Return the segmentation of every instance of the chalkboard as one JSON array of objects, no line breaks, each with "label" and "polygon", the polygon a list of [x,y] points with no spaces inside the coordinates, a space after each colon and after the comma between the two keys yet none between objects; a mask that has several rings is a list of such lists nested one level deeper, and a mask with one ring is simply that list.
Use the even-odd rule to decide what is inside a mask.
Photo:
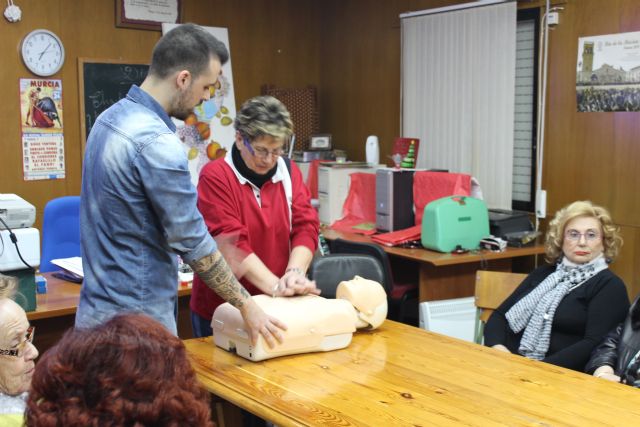
[{"label": "chalkboard", "polygon": [[134,64],[123,61],[79,58],[79,85],[81,117],[81,133],[85,139],[85,144],[90,131],[98,116],[110,106],[125,97],[132,84],[140,85],[146,76],[149,68],[148,64]]}]

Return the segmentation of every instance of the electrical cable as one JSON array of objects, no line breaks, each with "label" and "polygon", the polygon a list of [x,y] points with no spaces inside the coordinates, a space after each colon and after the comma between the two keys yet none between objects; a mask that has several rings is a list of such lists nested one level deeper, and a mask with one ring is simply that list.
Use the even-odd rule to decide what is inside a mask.
[{"label": "electrical cable", "polygon": [[[35,268],[31,266],[26,262],[21,254],[21,253],[17,244],[18,240],[17,237],[12,230],[5,222],[2,218],[0,218],[0,222],[4,225],[5,229],[8,230],[10,238],[14,245],[16,249],[16,251],[20,259],[25,266],[31,271],[35,272]],[[4,240],[3,242],[3,248],[4,246]]]}]

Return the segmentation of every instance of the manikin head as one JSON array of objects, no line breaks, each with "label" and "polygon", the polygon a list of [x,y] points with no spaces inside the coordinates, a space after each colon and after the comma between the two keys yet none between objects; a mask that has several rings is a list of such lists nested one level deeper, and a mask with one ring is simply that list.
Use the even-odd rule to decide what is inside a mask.
[{"label": "manikin head", "polygon": [[377,282],[363,278],[359,276],[355,276],[352,280],[342,282],[337,286],[336,299],[345,299],[352,303],[357,312],[358,318],[358,322],[355,328],[366,328],[375,329],[383,323],[387,315],[388,306],[387,301],[387,296],[381,284]]}]

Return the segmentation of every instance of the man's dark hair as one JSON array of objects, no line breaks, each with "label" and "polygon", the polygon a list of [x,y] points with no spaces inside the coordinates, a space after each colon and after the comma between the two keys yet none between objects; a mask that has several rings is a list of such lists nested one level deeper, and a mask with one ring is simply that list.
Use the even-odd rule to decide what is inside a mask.
[{"label": "man's dark hair", "polygon": [[162,79],[179,70],[186,69],[195,77],[199,76],[207,68],[212,57],[218,59],[223,66],[229,60],[229,53],[225,45],[202,27],[190,23],[181,25],[171,30],[160,39],[153,50],[149,74]]}]

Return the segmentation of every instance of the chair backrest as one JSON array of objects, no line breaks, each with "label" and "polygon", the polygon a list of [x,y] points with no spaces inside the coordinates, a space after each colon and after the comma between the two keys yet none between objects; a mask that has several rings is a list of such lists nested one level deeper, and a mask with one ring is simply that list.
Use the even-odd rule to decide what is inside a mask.
[{"label": "chair backrest", "polygon": [[383,269],[379,261],[374,257],[367,255],[357,255],[329,254],[329,255],[315,258],[312,263],[308,272],[310,279],[315,280],[317,286],[321,291],[321,296],[328,298],[335,298],[338,284],[345,280],[351,280],[357,275],[364,278],[378,282],[382,284],[384,279]]},{"label": "chair backrest", "polygon": [[378,260],[383,270],[383,282],[381,282],[388,296],[391,296],[393,285],[393,279],[390,262],[387,253],[378,244],[362,242],[358,242],[337,238],[330,243],[331,252],[337,254],[359,254],[372,256]]},{"label": "chair backrest", "polygon": [[482,334],[483,326],[486,322],[491,314],[518,286],[527,276],[526,274],[505,272],[479,270],[476,274],[475,291],[475,303],[477,310],[475,333],[475,339],[476,343],[482,343]]},{"label": "chair backrest", "polygon": [[66,196],[51,200],[46,205],[44,209],[42,236],[42,253],[40,267],[40,272],[48,272],[60,269],[49,262],[53,259],[72,257],[81,255],[80,243],[80,229],[79,220],[80,200],[80,196]]}]

